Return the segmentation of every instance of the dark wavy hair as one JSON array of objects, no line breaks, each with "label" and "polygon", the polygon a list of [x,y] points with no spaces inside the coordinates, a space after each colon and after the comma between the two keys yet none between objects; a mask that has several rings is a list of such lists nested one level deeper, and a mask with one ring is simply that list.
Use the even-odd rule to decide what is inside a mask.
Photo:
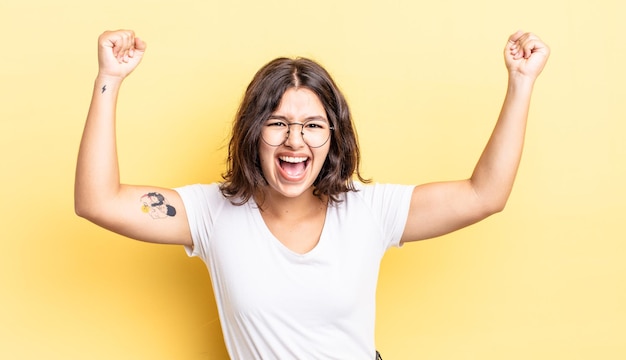
[{"label": "dark wavy hair", "polygon": [[347,102],[328,72],[320,65],[314,61],[306,58],[277,58],[261,68],[248,86],[235,118],[228,150],[227,169],[223,175],[224,181],[220,186],[221,191],[233,204],[240,205],[245,204],[254,194],[260,194],[259,189],[267,184],[260,165],[259,154],[259,143],[261,139],[261,129],[264,123],[278,107],[284,93],[291,88],[306,88],[314,92],[319,98],[325,110],[330,124],[335,129],[331,133],[331,143],[329,153],[321,170],[314,183],[314,195],[319,196],[328,196],[330,203],[339,202],[340,193],[356,190],[352,179],[354,175],[362,182],[366,183],[370,181],[360,175],[360,153],[356,134]]}]

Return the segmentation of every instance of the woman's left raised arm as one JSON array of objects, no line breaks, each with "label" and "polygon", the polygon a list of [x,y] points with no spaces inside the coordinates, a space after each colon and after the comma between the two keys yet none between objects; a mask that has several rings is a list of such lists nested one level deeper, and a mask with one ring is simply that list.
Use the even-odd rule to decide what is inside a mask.
[{"label": "woman's left raised arm", "polygon": [[477,222],[503,209],[511,192],[521,157],[523,147],[530,101],[534,83],[546,64],[550,52],[549,47],[533,34],[519,31],[509,37],[504,52],[505,63],[508,70],[508,87],[501,111],[491,136],[469,179],[464,180],[432,183],[416,186],[413,192],[409,214],[401,242],[421,240],[440,236]]}]

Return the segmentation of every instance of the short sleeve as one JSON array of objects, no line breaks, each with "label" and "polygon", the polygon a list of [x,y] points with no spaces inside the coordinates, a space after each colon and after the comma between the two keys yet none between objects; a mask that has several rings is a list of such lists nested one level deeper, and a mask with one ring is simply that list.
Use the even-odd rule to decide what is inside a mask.
[{"label": "short sleeve", "polygon": [[402,235],[407,222],[411,199],[414,187],[413,185],[383,184],[376,183],[372,185],[362,185],[358,186],[359,191],[365,202],[369,204],[371,210],[376,218],[380,219],[380,224],[385,235],[386,247],[387,249],[393,246],[399,247]]},{"label": "short sleeve", "polygon": [[175,189],[181,197],[188,217],[188,221],[193,243],[193,247],[184,246],[188,256],[197,256],[205,260],[207,259],[209,244],[215,221],[226,199],[222,195],[218,184],[196,184],[177,188]]}]

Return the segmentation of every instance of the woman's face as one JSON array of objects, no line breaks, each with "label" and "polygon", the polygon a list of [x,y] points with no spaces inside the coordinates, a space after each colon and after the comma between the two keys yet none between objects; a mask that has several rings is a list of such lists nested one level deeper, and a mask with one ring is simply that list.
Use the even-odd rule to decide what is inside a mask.
[{"label": "woman's face", "polygon": [[330,128],[325,109],[317,95],[307,88],[290,88],[283,95],[277,109],[263,125],[263,132],[279,131],[289,128],[290,132],[283,144],[276,146],[280,141],[269,143],[262,139],[259,146],[259,155],[263,174],[268,183],[269,190],[272,195],[279,195],[285,197],[297,197],[312,189],[313,184],[324,164],[330,148],[330,138],[318,147],[311,147],[305,141],[301,133],[302,125],[287,125],[289,124],[304,124],[309,130],[303,131],[318,131],[322,127]]}]

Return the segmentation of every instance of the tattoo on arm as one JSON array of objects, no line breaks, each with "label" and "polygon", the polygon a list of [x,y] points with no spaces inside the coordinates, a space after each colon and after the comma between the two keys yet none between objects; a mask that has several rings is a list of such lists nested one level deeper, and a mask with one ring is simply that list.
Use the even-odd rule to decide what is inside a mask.
[{"label": "tattoo on arm", "polygon": [[107,89],[106,90],[106,85],[104,85],[101,90],[101,93],[104,93]]},{"label": "tattoo on arm", "polygon": [[142,204],[141,210],[145,213],[150,215],[154,219],[161,219],[169,217],[174,217],[176,214],[176,209],[168,203],[167,199],[161,194],[156,192],[151,192],[142,196],[140,200]]}]

